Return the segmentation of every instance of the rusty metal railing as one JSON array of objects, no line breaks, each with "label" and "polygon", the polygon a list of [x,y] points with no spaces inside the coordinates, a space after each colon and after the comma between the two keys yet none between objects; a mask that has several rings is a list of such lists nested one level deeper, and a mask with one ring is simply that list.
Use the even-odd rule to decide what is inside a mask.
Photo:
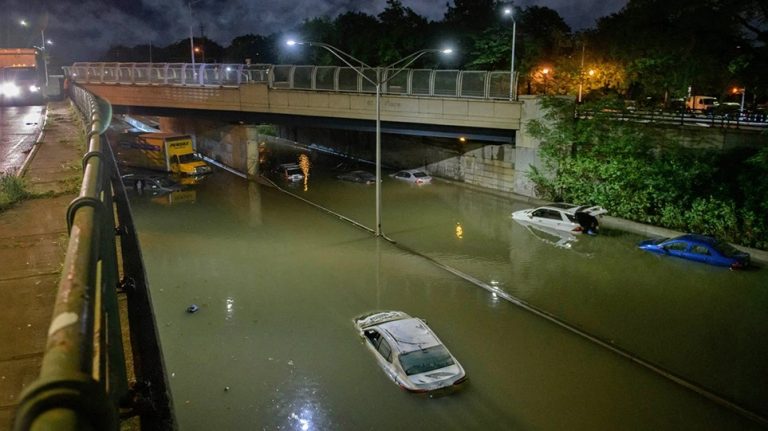
[{"label": "rusty metal railing", "polygon": [[[83,180],[78,197],[72,201],[67,212],[69,239],[39,378],[22,393],[14,424],[14,430],[119,430],[121,417],[139,416],[142,429],[174,429],[175,425],[151,303],[146,285],[143,266],[126,196],[110,149],[101,135],[109,124],[110,106],[79,87],[72,87],[70,96],[86,119],[88,152],[83,157]],[[132,348],[132,367],[126,367],[126,352],[122,339],[118,293],[122,289],[127,296]],[[130,370],[135,379],[131,385],[128,377]]]}]

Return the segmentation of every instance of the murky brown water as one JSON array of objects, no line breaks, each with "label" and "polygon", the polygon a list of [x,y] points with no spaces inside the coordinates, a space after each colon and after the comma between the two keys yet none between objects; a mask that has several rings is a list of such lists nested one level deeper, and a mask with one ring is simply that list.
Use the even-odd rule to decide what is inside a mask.
[{"label": "murky brown water", "polygon": [[[759,429],[758,425],[611,352],[459,278],[425,260],[278,191],[220,173],[198,186],[192,203],[189,195],[169,206],[167,198],[134,198],[134,210],[146,263],[179,424],[182,430],[301,429],[547,429],[728,430]],[[442,183],[416,188],[387,178],[383,184],[383,231],[394,240],[520,298],[568,322],[755,409],[766,406],[766,348],[768,296],[766,271],[734,272],[644,254],[633,246],[641,237],[607,230],[599,237],[582,237],[568,249],[554,245],[559,239],[525,229],[509,218],[509,213],[525,205]],[[376,309],[397,309],[426,319],[466,369],[471,381],[457,394],[432,399],[403,392],[386,377],[355,333],[352,317]],[[374,206],[373,187],[340,182],[317,170],[307,183],[290,186],[291,191],[372,226]],[[201,307],[195,315],[184,312],[192,302]]]}]

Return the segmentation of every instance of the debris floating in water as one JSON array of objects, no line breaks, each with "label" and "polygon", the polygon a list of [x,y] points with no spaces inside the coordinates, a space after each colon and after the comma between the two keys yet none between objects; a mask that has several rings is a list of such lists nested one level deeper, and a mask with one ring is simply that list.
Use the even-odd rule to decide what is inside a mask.
[{"label": "debris floating in water", "polygon": [[196,312],[200,309],[199,308],[196,304],[192,304],[186,308],[186,312],[191,314]]}]

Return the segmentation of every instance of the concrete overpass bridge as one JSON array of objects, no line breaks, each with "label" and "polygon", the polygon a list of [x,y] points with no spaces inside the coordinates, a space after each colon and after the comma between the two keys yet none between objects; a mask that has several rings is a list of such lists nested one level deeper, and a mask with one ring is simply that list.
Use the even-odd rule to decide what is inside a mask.
[{"label": "concrete overpass bridge", "polygon": [[[135,63],[77,63],[64,69],[70,81],[107,100],[118,110],[129,106],[132,111],[171,116],[216,116],[251,124],[266,123],[372,131],[376,112],[375,88],[354,69],[346,67],[302,65],[187,64]],[[539,105],[536,96],[510,100],[510,72],[406,69],[400,73],[390,69],[363,69],[362,73],[375,80],[378,72],[384,79],[394,75],[382,88],[381,111],[382,133],[468,140],[475,144],[466,155],[446,162],[449,166],[431,167],[441,173],[458,172],[458,179],[484,186],[531,195],[532,189],[524,174],[535,161],[538,143],[525,136],[524,126],[528,119],[539,117]]]}]

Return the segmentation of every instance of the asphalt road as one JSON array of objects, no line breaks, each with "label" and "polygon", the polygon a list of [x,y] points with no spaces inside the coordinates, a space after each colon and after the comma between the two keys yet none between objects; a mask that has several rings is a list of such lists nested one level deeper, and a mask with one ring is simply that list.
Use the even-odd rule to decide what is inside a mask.
[{"label": "asphalt road", "polygon": [[42,126],[42,116],[45,106],[0,106],[0,173],[15,171],[20,168],[32,148]]}]

